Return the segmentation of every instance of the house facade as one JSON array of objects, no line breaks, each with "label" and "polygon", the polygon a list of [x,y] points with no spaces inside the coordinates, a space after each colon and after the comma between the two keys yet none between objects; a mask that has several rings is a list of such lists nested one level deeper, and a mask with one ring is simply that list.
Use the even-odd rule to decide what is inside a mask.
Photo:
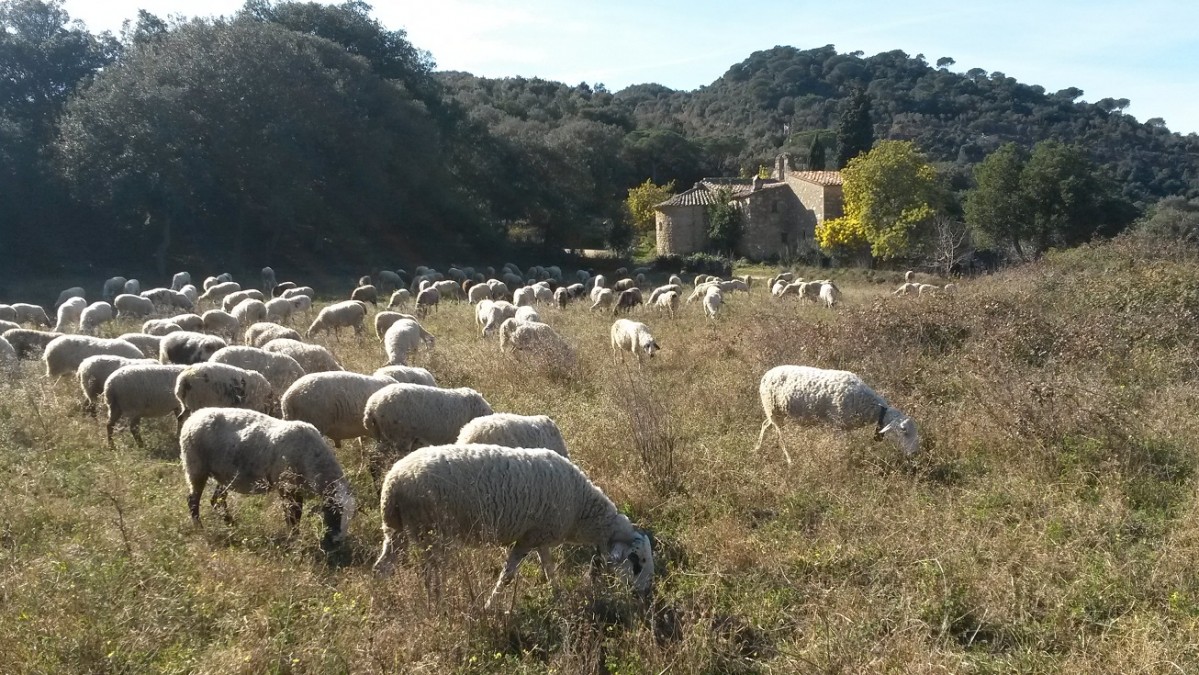
[{"label": "house facade", "polygon": [[743,232],[736,254],[753,259],[766,259],[813,250],[815,246],[814,233],[817,223],[843,215],[841,173],[834,171],[792,171],[787,155],[779,155],[771,178],[704,178],[689,189],[655,206],[657,253],[685,255],[706,250],[708,243],[708,207],[716,204],[722,189],[728,190],[734,204],[742,214]]}]

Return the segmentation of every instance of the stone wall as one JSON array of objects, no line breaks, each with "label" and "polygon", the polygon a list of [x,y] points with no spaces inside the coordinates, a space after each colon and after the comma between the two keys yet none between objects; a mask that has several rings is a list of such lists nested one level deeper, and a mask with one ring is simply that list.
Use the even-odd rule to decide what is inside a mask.
[{"label": "stone wall", "polygon": [[663,207],[655,214],[656,240],[656,250],[659,255],[686,255],[704,250],[707,244],[707,216],[705,206],[677,206]]},{"label": "stone wall", "polygon": [[800,206],[794,194],[788,188],[778,187],[754,192],[740,201],[743,220],[743,232],[737,254],[752,259],[767,259],[776,257],[794,247],[798,241],[799,233],[796,216]]}]

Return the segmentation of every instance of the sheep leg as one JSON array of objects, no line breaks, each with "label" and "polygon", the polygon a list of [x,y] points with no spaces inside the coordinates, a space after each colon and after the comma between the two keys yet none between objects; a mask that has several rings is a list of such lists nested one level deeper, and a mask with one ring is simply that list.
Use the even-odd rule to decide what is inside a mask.
[{"label": "sheep leg", "polygon": [[211,498],[211,505],[214,510],[219,512],[227,524],[232,524],[233,520],[228,511],[227,502],[227,493],[229,488],[228,484],[218,484],[215,488]]},{"label": "sheep leg", "polygon": [[491,594],[485,604],[485,609],[489,609],[493,601],[503,587],[507,586],[513,579],[520,563],[527,555],[531,551],[531,547],[515,544],[512,549],[505,565]]},{"label": "sheep leg", "polygon": [[144,448],[144,443],[140,433],[140,418],[134,417],[130,422],[129,427],[131,434],[139,448]]},{"label": "sheep leg", "polygon": [[544,545],[537,548],[537,553],[547,581],[556,591],[555,566],[549,546]]},{"label": "sheep leg", "polygon": [[193,524],[198,527],[201,525],[200,516],[200,502],[203,490],[207,481],[207,477],[202,481],[196,480],[192,480],[191,490],[188,496],[188,503],[189,511]]},{"label": "sheep leg", "polygon": [[394,568],[395,562],[403,543],[400,539],[400,533],[396,528],[384,527],[384,539],[380,553],[372,569],[377,576],[384,577],[389,576]]},{"label": "sheep leg", "polygon": [[289,529],[295,529],[298,525],[302,516],[303,510],[303,496],[298,490],[280,490],[280,495],[283,500],[283,505],[285,517],[285,521]]}]

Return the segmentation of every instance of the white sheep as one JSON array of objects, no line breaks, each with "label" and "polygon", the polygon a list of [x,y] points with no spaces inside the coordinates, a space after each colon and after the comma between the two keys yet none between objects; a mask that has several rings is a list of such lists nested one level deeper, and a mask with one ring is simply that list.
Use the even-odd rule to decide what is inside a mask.
[{"label": "white sheep", "polygon": [[470,287],[467,293],[467,299],[469,303],[475,305],[484,300],[489,300],[492,298],[491,291],[491,287],[485,284],[477,284]]},{"label": "white sheep", "polygon": [[724,301],[724,297],[721,289],[717,286],[710,286],[703,296],[702,305],[707,318],[715,320]]},{"label": "white sheep", "polygon": [[191,284],[191,278],[189,273],[185,271],[175,273],[172,277],[171,290],[182,291],[184,287]]},{"label": "white sheep", "polygon": [[173,316],[168,319],[187,331],[200,332],[204,330],[203,317],[192,313],[186,313]]},{"label": "white sheep", "polygon": [[434,282],[430,287],[438,292],[440,298],[459,301],[463,299],[463,291],[460,284],[452,280],[440,280]]},{"label": "white sheep", "polygon": [[631,580],[634,590],[645,595],[652,589],[654,566],[650,535],[635,528],[606,495],[570,460],[548,449],[510,448],[491,445],[448,445],[423,448],[394,463],[383,481],[380,506],[385,540],[373,570],[382,577],[390,574],[408,536],[435,556],[426,569],[436,574],[446,540],[511,545],[507,561],[485,606],[489,607],[499,591],[513,579],[521,561],[535,549],[549,583],[555,583],[551,547],[565,543],[596,547]]},{"label": "white sheep", "polygon": [[393,378],[342,371],[308,374],[298,379],[280,398],[283,419],[308,422],[334,441],[335,446],[340,448],[342,441],[368,435],[363,419],[366,402],[374,393],[397,382]]},{"label": "white sheep", "polygon": [[276,338],[262,345],[263,349],[270,352],[285,354],[295,359],[307,373],[334,371],[343,370],[341,366],[329,350],[319,345],[311,345],[295,339],[285,338]]},{"label": "white sheep", "polygon": [[287,289],[278,297],[289,298],[289,299],[301,296],[306,296],[311,301],[315,300],[316,295],[314,288],[307,286],[300,286]]},{"label": "white sheep", "polygon": [[82,335],[64,335],[49,342],[45,347],[42,358],[46,366],[46,376],[56,378],[69,374],[74,375],[82,361],[89,356],[105,354],[133,358],[142,358],[142,353],[138,348],[130,343],[117,339],[106,339]]},{"label": "white sheep", "polygon": [[485,300],[476,305],[476,322],[482,326],[481,336],[485,337],[497,329],[508,319],[515,318],[517,307],[511,303],[501,300],[495,301]]},{"label": "white sheep", "polygon": [[[4,320],[0,320],[0,335],[10,330],[21,329],[21,325],[11,321]],[[59,331],[53,331],[60,334],[62,333]]]},{"label": "white sheep", "polygon": [[489,279],[486,283],[491,290],[491,298],[496,301],[503,300],[507,300],[513,296],[507,284],[496,279]]},{"label": "white sheep", "polygon": [[412,315],[391,311],[381,311],[376,314],[374,321],[375,333],[377,338],[382,341],[388,329],[396,322],[402,319],[408,319],[416,321],[416,317]]},{"label": "white sheep", "polygon": [[248,325],[260,322],[265,322],[268,313],[267,308],[264,302],[260,300],[252,298],[247,298],[235,305],[230,314],[236,318],[240,325]]},{"label": "white sheep", "polygon": [[418,293],[416,299],[416,314],[419,318],[423,318],[428,312],[439,304],[440,298],[440,294],[438,290],[433,288],[425,288]]},{"label": "white sheep", "polygon": [[95,333],[99,326],[112,321],[114,317],[114,311],[112,305],[106,302],[98,301],[83,309],[80,315],[80,332],[91,335]]},{"label": "white sheep", "polygon": [[652,358],[656,352],[661,349],[645,324],[627,319],[619,319],[614,322],[610,331],[610,344],[614,362],[618,357],[618,353],[622,364],[624,359],[624,352],[631,352],[636,356],[639,369],[641,367],[643,354]]},{"label": "white sheep", "polygon": [[218,337],[201,333],[185,331],[177,331],[164,335],[160,345],[159,359],[161,363],[169,363],[187,365],[205,362],[217,351],[227,346],[226,341]]},{"label": "white sheep", "polygon": [[500,351],[506,351],[510,347],[513,352],[528,352],[554,363],[562,365],[572,365],[575,360],[574,350],[565,339],[550,326],[544,323],[520,321],[515,318],[505,321],[500,330]]},{"label": "white sheep", "polygon": [[339,340],[339,329],[347,327],[353,328],[356,335],[361,335],[364,329],[364,320],[367,314],[366,304],[360,301],[348,300],[329,305],[321,309],[316,318],[308,328],[307,335],[310,339],[317,331],[332,332]]},{"label": "white sheep", "polygon": [[86,357],[80,364],[77,370],[80,387],[85,398],[84,411],[95,418],[97,402],[102,395],[105,384],[109,376],[119,368],[126,365],[139,364],[153,364],[157,362],[148,358],[132,358],[103,354]]},{"label": "white sheep", "polygon": [[235,340],[241,325],[239,320],[231,314],[219,309],[213,309],[204,312],[201,318],[203,332],[223,336],[228,340]]},{"label": "white sheep", "polygon": [[680,292],[673,290],[668,290],[658,295],[653,304],[661,311],[667,312],[671,318],[674,318],[680,303]]},{"label": "white sheep", "polygon": [[225,282],[219,282],[209,285],[206,279],[204,292],[199,296],[199,300],[203,302],[206,301],[214,303],[220,302],[226,297],[241,290],[240,284],[231,281]]},{"label": "white sheep", "polygon": [[264,294],[259,290],[255,289],[243,289],[235,291],[224,296],[221,300],[221,309],[231,313],[236,306],[247,299],[257,300],[264,303],[266,298]]},{"label": "white sheep", "polygon": [[646,304],[652,305],[656,304],[657,298],[664,293],[672,291],[680,295],[682,290],[681,285],[675,284],[667,284],[655,288],[650,294],[649,298],[646,302]]},{"label": "white sheep", "polygon": [[261,347],[272,340],[281,339],[290,339],[302,342],[302,336],[294,329],[268,322],[259,322],[247,327],[244,336],[244,341],[248,346]]},{"label": "white sheep", "polygon": [[102,299],[108,302],[112,302],[116,296],[123,293],[125,284],[127,280],[125,277],[114,276],[105,281],[102,292]]},{"label": "white sheep", "polygon": [[140,331],[144,334],[157,337],[161,337],[173,332],[179,332],[184,330],[183,327],[169,319],[150,319],[143,323]]},{"label": "white sheep", "polygon": [[14,349],[20,360],[33,360],[41,358],[47,345],[53,340],[64,334],[56,332],[18,328],[5,331],[0,337],[4,337]]},{"label": "white sheep", "polygon": [[943,287],[943,291],[948,294],[956,294],[958,290],[957,284],[951,283],[946,283]]},{"label": "white sheep", "polygon": [[372,374],[376,377],[387,377],[398,383],[404,383],[419,384],[436,387],[436,382],[432,374],[425,368],[406,366],[391,365],[381,367]]},{"label": "white sheep", "polygon": [[918,284],[917,291],[918,295],[923,295],[927,293],[931,295],[937,293],[942,289],[939,286],[931,284],[925,284],[921,283],[923,284]]},{"label": "white sheep", "polygon": [[834,307],[841,300],[842,294],[840,290],[835,284],[829,282],[820,284],[818,297],[821,303],[830,308]]},{"label": "white sheep", "polygon": [[49,328],[52,324],[44,308],[40,306],[26,303],[14,303],[10,306],[14,313],[13,318],[8,319],[20,324],[30,324],[43,326]]},{"label": "white sheep", "polygon": [[911,283],[915,281],[915,271],[909,270],[905,272],[904,280],[908,283]]},{"label": "white sheep", "polygon": [[77,286],[61,291],[54,305],[56,308],[61,306],[63,303],[72,298],[84,299],[84,306],[86,306],[86,292],[84,288]]},{"label": "white sheep", "polygon": [[194,285],[188,284],[179,289],[179,292],[182,296],[188,299],[194,309],[198,305],[199,295],[197,288]]},{"label": "white sheep", "polygon": [[7,371],[16,367],[19,359],[15,349],[5,338],[0,337],[0,370]]},{"label": "white sheep", "polygon": [[180,420],[184,421],[197,410],[214,407],[222,408],[233,407],[249,409],[268,414],[277,402],[270,384],[261,373],[222,363],[205,362],[188,366],[178,375],[173,391],[181,409]]},{"label": "white sheep", "polygon": [[259,494],[276,488],[284,502],[285,519],[289,528],[297,527],[303,512],[303,499],[308,496],[320,498],[325,530],[320,546],[328,551],[344,539],[357,506],[341,466],[316,429],[305,423],[279,420],[253,411],[212,407],[198,412],[184,423],[179,434],[181,462],[189,490],[188,507],[193,523],[200,525],[200,500],[210,477],[217,482],[210,503],[230,523],[226,500],[228,490],[244,494]]},{"label": "white sheep", "polygon": [[400,319],[391,325],[384,335],[383,344],[387,357],[387,365],[406,365],[409,354],[417,350],[423,342],[431,350],[435,345],[435,337],[426,331],[417,321],[410,319]]},{"label": "white sheep", "polygon": [[403,307],[410,303],[412,299],[412,294],[408,289],[400,288],[393,292],[389,299],[388,308],[398,308]]},{"label": "white sheep", "polygon": [[284,354],[269,352],[256,347],[246,346],[229,346],[215,352],[208,362],[225,364],[258,372],[266,378],[274,392],[284,392],[297,380],[306,374],[298,362],[293,358]]},{"label": "white sheep", "polygon": [[350,300],[365,302],[378,306],[378,289],[373,285],[368,284],[356,287],[351,293]]},{"label": "white sheep", "polygon": [[597,309],[604,309],[614,304],[616,300],[616,293],[611,289],[605,288],[597,286],[593,291],[591,296],[593,303],[590,309],[593,311]]},{"label": "white sheep", "polygon": [[141,290],[140,281],[137,279],[128,279],[125,284],[124,289],[124,294],[130,294],[135,295],[139,294]]},{"label": "white sheep", "polygon": [[918,452],[919,441],[915,422],[901,411],[888,405],[885,399],[864,383],[858,375],[848,371],[823,369],[805,366],[783,365],[769,370],[761,379],[759,393],[766,418],[762,426],[755,451],[760,450],[767,430],[773,426],[786,459],[790,465],[791,459],[784,445],[781,426],[788,419],[795,419],[803,425],[825,424],[847,431],[874,423],[876,440],[889,434],[896,438],[906,457]]},{"label": "white sheep", "polygon": [[81,314],[83,310],[87,305],[86,300],[81,297],[76,296],[67,299],[58,307],[57,312],[56,323],[54,329],[57,332],[69,332],[78,325]]},{"label": "white sheep", "polygon": [[560,430],[550,417],[543,415],[527,416],[508,413],[494,413],[474,418],[462,427],[455,442],[457,445],[472,444],[486,444],[517,448],[547,448],[565,457],[570,457]]},{"label": "white sheep", "polygon": [[906,282],[893,291],[893,295],[907,295],[918,292],[920,284]]},{"label": "white sheep", "polygon": [[163,311],[169,310],[180,310],[190,312],[195,308],[195,301],[189,296],[179,291],[174,291],[167,288],[156,288],[140,293],[140,296],[151,300],[155,306]]},{"label": "white sheep", "polygon": [[464,425],[472,419],[495,412],[480,393],[470,388],[446,389],[415,384],[395,383],[380,389],[366,400],[361,424],[379,444],[371,463],[372,476],[378,476],[382,467],[381,461],[388,456],[402,456],[423,445],[433,445],[453,442]]},{"label": "white sheep", "polygon": [[137,347],[145,357],[153,359],[157,361],[160,353],[161,341],[161,337],[149,335],[142,333],[127,333],[119,336],[120,339],[130,343]]},{"label": "white sheep", "polygon": [[266,313],[265,320],[269,322],[281,323],[289,321],[296,308],[290,299],[275,297],[265,303]]},{"label": "white sheep", "polygon": [[13,323],[17,323],[17,311],[10,305],[0,304],[0,320]]},{"label": "white sheep", "polygon": [[536,323],[542,323],[540,315],[533,306],[524,306],[518,307],[514,317],[517,321]]},{"label": "white sheep", "polygon": [[138,363],[123,366],[115,370],[105,381],[103,393],[108,409],[106,432],[108,444],[113,446],[113,430],[117,422],[124,417],[129,419],[129,430],[138,446],[144,446],[139,430],[141,418],[172,415],[178,420],[181,407],[174,394],[177,377],[187,368],[181,365],[145,364]]},{"label": "white sheep", "polygon": [[267,266],[262,268],[260,273],[262,288],[262,290],[266,296],[271,296],[277,283],[275,271],[271,267]]}]

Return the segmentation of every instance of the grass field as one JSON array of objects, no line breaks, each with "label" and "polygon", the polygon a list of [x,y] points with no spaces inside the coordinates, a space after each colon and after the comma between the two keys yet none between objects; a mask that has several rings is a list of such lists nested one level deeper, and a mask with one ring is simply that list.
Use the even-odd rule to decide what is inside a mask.
[{"label": "grass field", "polygon": [[[363,448],[351,441],[340,452],[361,507],[344,549],[327,556],[318,549],[320,518],[306,515],[298,534],[289,537],[275,497],[230,497],[235,524],[227,527],[206,508],[204,529],[192,528],[170,420],[146,421],[144,451],[123,431],[113,452],[104,443],[103,424],[83,416],[77,382],[48,382],[35,362],[0,387],[0,663],[4,672],[491,672],[625,673],[838,672],[1193,672],[1199,669],[1199,516],[1194,495],[1199,429],[1199,269],[1188,255],[1153,256],[1138,243],[1120,241],[1050,256],[1041,262],[962,284],[957,296],[897,298],[888,294],[898,276],[844,275],[845,306],[834,310],[772,299],[761,289],[731,298],[718,322],[705,321],[698,305],[685,306],[677,320],[642,312],[664,350],[641,371],[613,365],[607,342],[611,315],[590,314],[583,305],[541,312],[577,349],[577,364],[545,363],[499,355],[495,339],[480,341],[469,305],[443,307],[423,323],[437,338],[437,348],[414,358],[445,386],[473,386],[499,411],[548,414],[558,422],[577,462],[635,522],[654,531],[658,577],[653,601],[644,604],[612,578],[589,574],[590,550],[558,548],[560,589],[554,594],[531,559],[497,612],[480,608],[505,558],[499,547],[455,550],[440,598],[430,599],[414,563],[382,582],[369,573],[382,536]],[[752,452],[762,418],[756,385],[766,369],[787,362],[853,370],[920,423],[923,452],[909,463],[891,443],[873,443],[870,431],[786,428],[791,467],[771,440],[760,455]],[[384,358],[377,340],[347,336],[326,342],[348,369],[370,373]]]}]

